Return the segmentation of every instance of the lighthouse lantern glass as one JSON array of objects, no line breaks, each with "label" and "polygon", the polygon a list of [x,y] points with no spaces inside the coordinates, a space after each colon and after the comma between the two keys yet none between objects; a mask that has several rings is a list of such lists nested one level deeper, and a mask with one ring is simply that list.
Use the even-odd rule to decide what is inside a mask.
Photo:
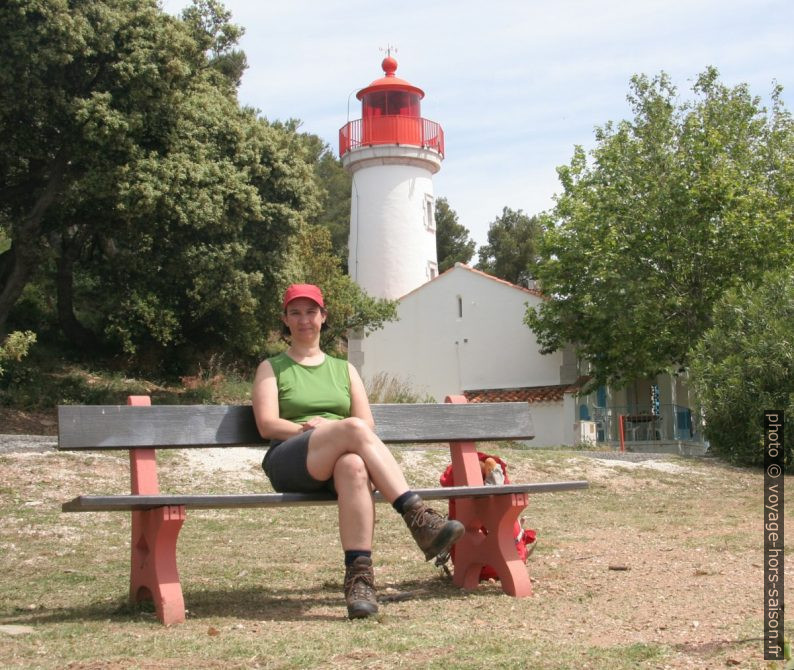
[{"label": "lighthouse lantern glass", "polygon": [[390,91],[376,91],[366,94],[362,100],[362,118],[369,118],[383,116],[400,116],[417,118],[421,116],[420,109],[420,97],[417,93],[395,90]]}]

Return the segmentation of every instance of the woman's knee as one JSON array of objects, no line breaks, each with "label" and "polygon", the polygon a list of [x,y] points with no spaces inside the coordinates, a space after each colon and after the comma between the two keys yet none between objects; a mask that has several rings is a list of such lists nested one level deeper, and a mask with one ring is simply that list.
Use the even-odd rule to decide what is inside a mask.
[{"label": "woman's knee", "polygon": [[344,481],[348,483],[369,483],[369,475],[365,464],[362,458],[356,454],[348,453],[341,456],[336,462],[334,466],[333,475],[336,482]]},{"label": "woman's knee", "polygon": [[340,422],[343,427],[348,438],[357,443],[362,443],[371,440],[374,436],[374,432],[365,421],[357,417],[349,417],[344,419]]}]

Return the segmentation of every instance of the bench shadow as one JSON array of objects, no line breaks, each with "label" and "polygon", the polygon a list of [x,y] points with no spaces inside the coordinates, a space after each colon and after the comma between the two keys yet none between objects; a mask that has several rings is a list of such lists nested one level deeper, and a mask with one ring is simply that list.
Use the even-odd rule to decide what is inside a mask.
[{"label": "bench shadow", "polygon": [[[341,581],[283,589],[261,587],[218,589],[185,589],[184,596],[188,622],[219,617],[242,620],[265,621],[338,621],[346,619]],[[100,601],[72,607],[38,609],[0,618],[0,623],[30,625],[52,623],[73,623],[83,621],[149,621],[157,623],[153,605],[149,603],[134,605],[120,599],[113,601]],[[430,600],[460,600],[490,593],[488,589],[465,591],[444,579],[389,582],[388,587],[378,586],[378,599],[383,609],[396,602]]]},{"label": "bench shadow", "polygon": [[[329,582],[319,585],[278,589],[263,587],[228,590],[188,590],[185,594],[186,607],[190,613],[189,618],[195,620],[203,618],[222,617],[261,621],[337,621],[345,617],[345,604],[343,594],[343,586],[341,580],[337,583]],[[378,600],[383,608],[394,602],[409,600],[451,600],[466,598],[468,593],[453,585],[451,581],[433,580],[408,580],[397,583],[390,583],[388,589],[378,585]]]}]

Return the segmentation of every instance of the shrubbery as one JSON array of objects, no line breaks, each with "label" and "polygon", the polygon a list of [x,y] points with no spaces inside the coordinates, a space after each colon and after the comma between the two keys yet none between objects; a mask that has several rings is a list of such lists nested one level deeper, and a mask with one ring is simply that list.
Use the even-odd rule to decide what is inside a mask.
[{"label": "shrubbery", "polygon": [[[695,348],[691,370],[692,383],[700,400],[706,424],[705,431],[714,452],[735,465],[761,465],[763,461],[763,411],[771,409],[784,410],[790,420],[794,419],[794,269],[788,268],[783,271],[767,274],[760,283],[728,291],[715,307],[714,324]],[[790,437],[785,448],[786,473],[794,472],[793,441]]]},{"label": "shrubbery", "polygon": [[19,362],[26,356],[29,350],[30,346],[36,342],[36,337],[35,333],[28,331],[16,331],[9,334],[7,338],[0,344],[0,377],[4,372],[4,363],[11,361]]}]

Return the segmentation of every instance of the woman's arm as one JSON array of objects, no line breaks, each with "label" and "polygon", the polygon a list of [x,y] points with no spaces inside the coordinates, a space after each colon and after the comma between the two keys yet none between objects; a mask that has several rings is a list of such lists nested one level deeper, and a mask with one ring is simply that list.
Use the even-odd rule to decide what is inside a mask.
[{"label": "woman's arm", "polygon": [[362,419],[370,428],[374,428],[375,424],[364,385],[357,371],[353,365],[348,363],[350,381],[351,401],[351,416]]},{"label": "woman's arm", "polygon": [[252,393],[252,405],[258,431],[263,438],[268,439],[284,440],[301,432],[305,429],[299,424],[279,417],[279,409],[277,381],[271,365],[268,361],[263,361],[258,367],[253,384]]}]

